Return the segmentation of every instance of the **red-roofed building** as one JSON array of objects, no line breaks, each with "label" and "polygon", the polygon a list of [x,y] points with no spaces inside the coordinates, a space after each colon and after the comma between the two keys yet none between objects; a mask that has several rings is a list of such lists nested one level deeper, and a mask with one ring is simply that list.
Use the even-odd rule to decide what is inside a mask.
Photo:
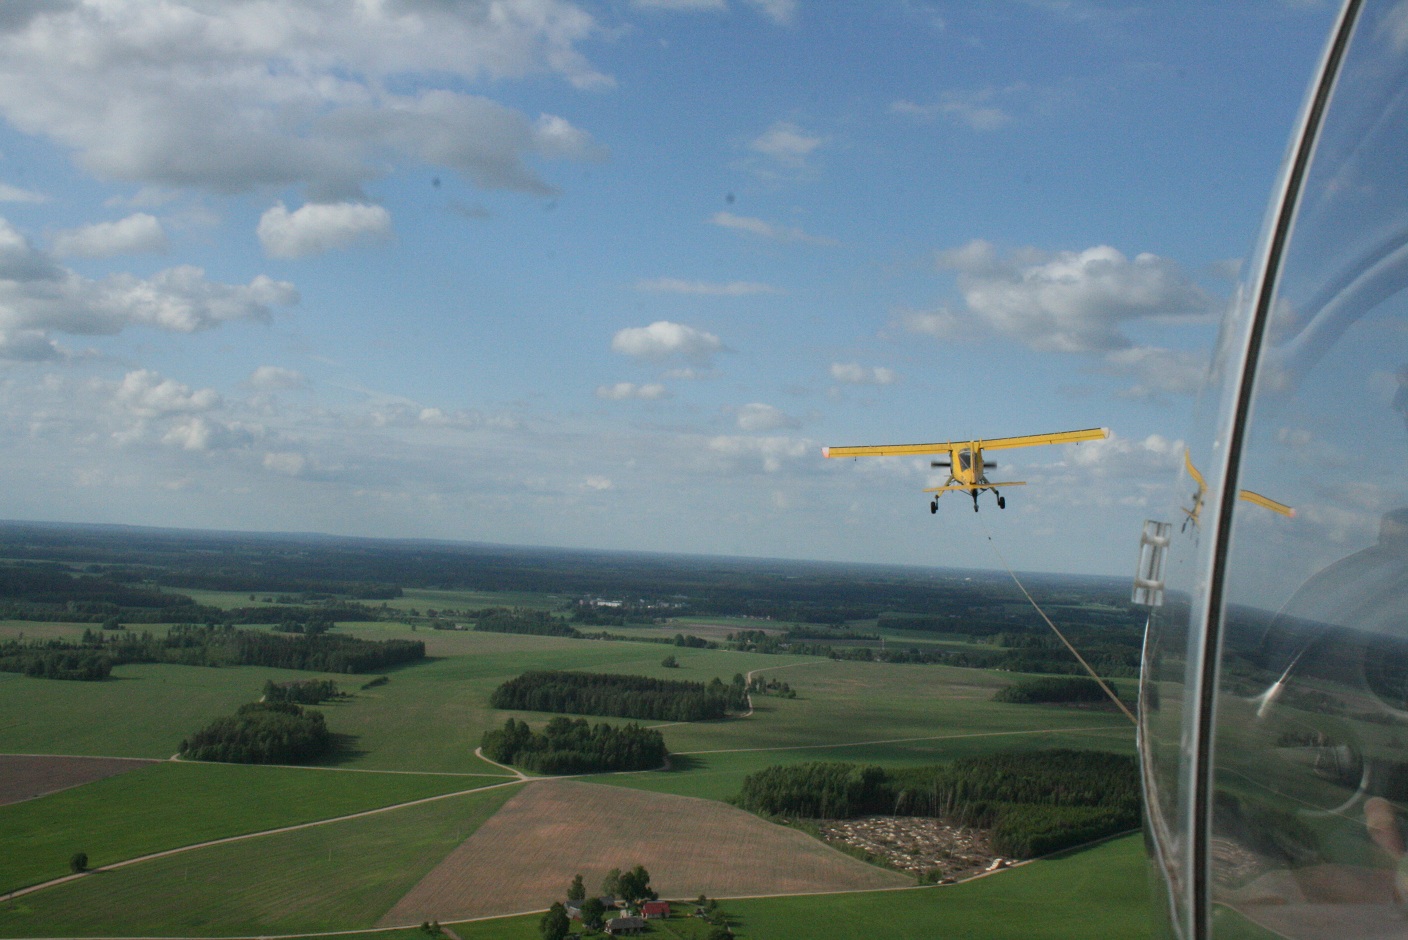
[{"label": "red-roofed building", "polygon": [[670,917],[670,907],[668,902],[664,901],[645,901],[641,907],[641,914],[646,919],[661,919]]}]

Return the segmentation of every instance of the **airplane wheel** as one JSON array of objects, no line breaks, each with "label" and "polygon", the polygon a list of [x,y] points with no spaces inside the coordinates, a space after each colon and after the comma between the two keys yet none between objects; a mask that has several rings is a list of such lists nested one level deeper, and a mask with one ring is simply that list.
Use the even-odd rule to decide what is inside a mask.
[{"label": "airplane wheel", "polygon": [[1005,497],[999,497],[997,501],[1000,509],[1005,509]]},{"label": "airplane wheel", "polygon": [[975,513],[979,511],[979,508],[977,503],[975,499],[973,507]]},{"label": "airplane wheel", "polygon": [[937,510],[937,501],[931,501],[931,514],[936,514]]}]

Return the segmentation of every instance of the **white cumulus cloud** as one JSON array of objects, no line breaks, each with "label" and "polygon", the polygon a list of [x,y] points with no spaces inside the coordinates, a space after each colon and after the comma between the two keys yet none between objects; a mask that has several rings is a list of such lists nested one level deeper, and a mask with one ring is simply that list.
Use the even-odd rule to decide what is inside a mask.
[{"label": "white cumulus cloud", "polygon": [[134,213],[119,221],[97,223],[58,233],[54,238],[53,247],[55,254],[61,257],[103,258],[131,254],[163,252],[168,248],[167,236],[159,220],[146,213]]},{"label": "white cumulus cloud", "polygon": [[256,233],[267,256],[296,259],[347,246],[361,240],[384,239],[391,235],[391,220],[389,212],[383,206],[345,202],[332,204],[309,203],[290,213],[281,202],[262,214]]},{"label": "white cumulus cloud", "polygon": [[284,475],[296,477],[302,474],[306,465],[306,458],[297,452],[281,451],[265,453],[262,463],[265,469]]},{"label": "white cumulus cloud", "polygon": [[746,296],[760,294],[774,294],[783,293],[780,289],[769,285],[755,282],[716,282],[694,281],[672,278],[660,278],[640,281],[635,285],[637,290],[648,292],[677,293],[711,296]]},{"label": "white cumulus cloud", "polygon": [[246,381],[249,386],[259,391],[266,392],[286,390],[303,387],[306,383],[305,376],[299,371],[278,366],[264,365],[255,369]]},{"label": "white cumulus cloud", "polygon": [[657,321],[645,327],[624,328],[616,333],[611,344],[614,351],[629,356],[650,360],[662,360],[675,357],[703,366],[710,364],[714,356],[723,349],[723,344],[717,336],[693,327],[668,321]]},{"label": "white cumulus cloud", "polygon": [[72,151],[79,165],[99,177],[161,187],[199,187],[227,193],[302,183],[313,192],[351,194],[366,181],[381,177],[396,160],[422,160],[449,167],[480,185],[542,193],[552,189],[528,164],[533,157],[578,156],[582,147],[555,117],[544,122],[462,90],[466,86],[539,74],[557,75],[579,89],[606,88],[614,82],[589,64],[578,48],[602,31],[590,14],[570,0],[495,0],[494,4],[325,0],[284,0],[278,3],[209,3],[190,0],[87,0],[44,4],[0,29],[0,116],[25,133],[46,137]]},{"label": "white cumulus cloud", "polygon": [[991,87],[967,91],[951,91],[943,93],[938,100],[927,104],[922,104],[907,100],[894,101],[890,106],[891,113],[923,121],[945,118],[978,131],[994,131],[1010,123],[1013,117],[1001,102],[1028,90],[1024,85],[1018,84],[1002,89]]},{"label": "white cumulus cloud", "polygon": [[619,382],[614,384],[598,386],[595,393],[598,398],[615,401],[630,400],[644,400],[648,401],[659,400],[670,397],[666,386],[657,383],[637,384],[629,382]]},{"label": "white cumulus cloud", "polygon": [[1123,391],[1124,398],[1148,398],[1163,394],[1193,395],[1202,388],[1208,372],[1209,356],[1185,351],[1140,346],[1110,351],[1105,354],[1103,370],[1113,375],[1132,378],[1136,383]]},{"label": "white cumulus cloud", "polygon": [[632,0],[632,5],[639,8],[675,12],[725,12],[727,8],[726,0]]},{"label": "white cumulus cloud", "polygon": [[829,370],[832,379],[842,384],[867,385],[886,385],[893,384],[897,378],[896,373],[891,369],[884,367],[865,367],[855,363],[832,363]]},{"label": "white cumulus cloud", "polygon": [[813,235],[798,227],[777,225],[758,218],[738,215],[721,210],[710,217],[710,223],[723,228],[743,232],[773,241],[802,243],[818,245],[837,245],[837,240],[827,237]]},{"label": "white cumulus cloud", "polygon": [[737,426],[742,430],[752,432],[761,432],[800,427],[800,422],[776,407],[765,403],[749,403],[737,409],[736,420]]},{"label": "white cumulus cloud", "polygon": [[150,418],[176,414],[191,414],[210,411],[223,403],[220,395],[211,388],[195,390],[172,379],[165,379],[151,370],[142,369],[126,373],[113,398],[123,409],[138,417]]},{"label": "white cumulus cloud", "polygon": [[809,169],[809,160],[824,142],[823,138],[790,121],[777,121],[762,134],[747,144],[750,150],[764,158],[766,162],[752,166],[753,171],[765,176],[799,176]]},{"label": "white cumulus cloud", "polygon": [[756,460],[757,464],[764,472],[775,473],[781,470],[787,462],[811,457],[817,446],[809,440],[780,436],[757,437],[753,436],[722,435],[711,438],[707,445],[710,452],[746,466],[750,458]]},{"label": "white cumulus cloud", "polygon": [[201,268],[185,265],[162,270],[146,279],[123,273],[96,280],[83,277],[37,249],[6,221],[0,218],[0,333],[13,358],[17,348],[31,353],[17,358],[54,358],[48,353],[36,356],[46,348],[56,353],[49,334],[113,335],[131,326],[146,326],[174,332],[192,332],[211,329],[223,323],[238,320],[269,320],[274,308],[298,303],[298,293],[292,284],[259,275],[245,285],[211,282]]},{"label": "white cumulus cloud", "polygon": [[187,451],[201,452],[245,446],[253,442],[255,436],[250,429],[240,425],[227,424],[201,415],[180,419],[163,435],[161,443]]},{"label": "white cumulus cloud", "polygon": [[[1146,318],[1185,318],[1205,314],[1211,307],[1210,297],[1171,261],[1145,252],[1131,259],[1110,246],[1099,246],[1080,251],[1044,252],[1028,248],[1003,258],[990,243],[975,241],[954,251],[939,253],[938,267],[955,271],[968,309],[986,327],[1041,351],[1074,352],[1106,352],[1127,349],[1134,345],[1121,330],[1123,323]],[[911,329],[921,329],[926,320],[912,319]]]},{"label": "white cumulus cloud", "polygon": [[47,197],[40,193],[32,190],[27,190],[0,182],[0,202],[31,203],[40,203],[45,202]]}]

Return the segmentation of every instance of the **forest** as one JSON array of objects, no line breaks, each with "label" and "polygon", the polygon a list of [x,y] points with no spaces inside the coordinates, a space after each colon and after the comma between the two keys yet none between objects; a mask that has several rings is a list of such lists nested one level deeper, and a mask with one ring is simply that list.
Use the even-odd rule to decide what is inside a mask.
[{"label": "forest", "polygon": [[[838,625],[888,614],[963,622],[968,634],[1018,622],[1023,597],[1005,574],[972,570],[939,571],[908,567],[516,547],[317,536],[173,531],[138,527],[0,522],[0,557],[20,562],[57,563],[73,572],[135,587],[333,595],[355,601],[398,597],[406,587],[549,593],[575,598],[617,598],[623,607],[599,609],[585,617],[635,622],[663,615],[743,615],[785,623]],[[1100,627],[1142,627],[1143,614],[1131,605],[1125,579],[1033,574],[1025,576],[1028,585],[1059,612],[1067,608],[1078,621]],[[204,617],[182,617],[181,621],[204,622]]]},{"label": "forest", "polygon": [[482,753],[496,762],[513,765],[530,772],[550,774],[571,774],[656,769],[664,764],[668,754],[660,731],[645,728],[633,723],[619,727],[601,723],[589,726],[586,720],[554,717],[540,734],[533,732],[527,723],[508,718],[503,728],[486,731],[481,742]]},{"label": "forest", "polygon": [[1139,827],[1141,800],[1136,761],[1128,756],[1086,751],[1051,750],[1005,753],[959,759],[946,765],[892,769],[838,762],[814,762],[771,767],[746,777],[735,804],[762,815],[819,819],[851,818],[864,815],[933,816],[958,824],[987,829],[996,852],[1025,859]]},{"label": "forest", "polygon": [[709,683],[657,679],[641,676],[538,670],[526,672],[500,685],[491,695],[490,704],[498,709],[538,711],[672,721],[717,720],[732,712],[747,711],[747,694],[741,674],[729,685],[716,677]]}]

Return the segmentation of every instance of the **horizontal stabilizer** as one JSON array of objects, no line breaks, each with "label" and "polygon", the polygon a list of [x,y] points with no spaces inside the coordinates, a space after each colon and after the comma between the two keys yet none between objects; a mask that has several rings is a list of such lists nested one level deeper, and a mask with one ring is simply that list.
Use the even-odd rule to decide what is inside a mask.
[{"label": "horizontal stabilizer", "polygon": [[1005,487],[1028,485],[1024,482],[1014,481],[1012,482],[997,482],[973,485],[949,485],[924,489],[923,492],[930,493],[949,491],[963,491],[968,492],[975,489],[980,491]]}]

